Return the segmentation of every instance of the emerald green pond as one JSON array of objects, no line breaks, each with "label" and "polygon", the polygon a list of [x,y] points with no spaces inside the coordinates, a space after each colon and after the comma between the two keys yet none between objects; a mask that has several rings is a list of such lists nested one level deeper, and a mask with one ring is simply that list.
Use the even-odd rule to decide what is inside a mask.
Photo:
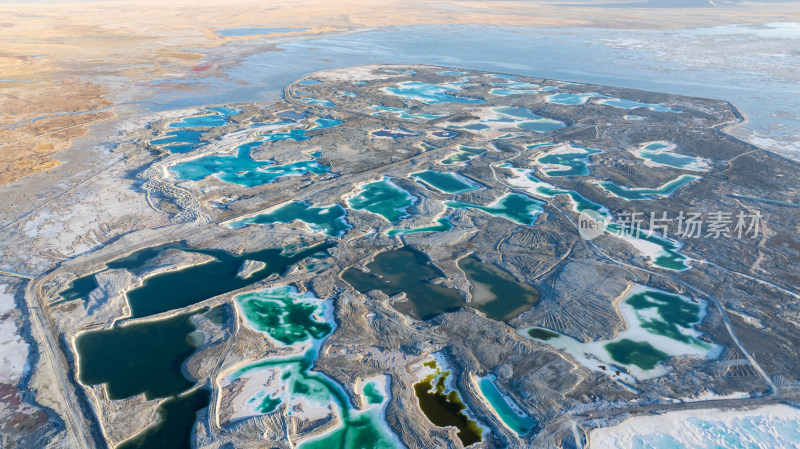
[{"label": "emerald green pond", "polygon": [[527,331],[529,336],[532,338],[544,341],[546,341],[559,336],[559,334],[542,328],[532,328]]},{"label": "emerald green pond", "polygon": [[362,185],[357,195],[347,199],[348,206],[352,209],[357,210],[364,210],[382,216],[388,221],[393,223],[408,216],[407,209],[414,204],[415,200],[413,196],[403,189],[391,182],[390,178],[384,176],[383,180]]},{"label": "emerald green pond", "polygon": [[[292,265],[314,254],[332,247],[335,243],[323,243],[292,253],[286,253],[280,248],[262,250],[236,255],[220,250],[186,250],[213,256],[215,260],[204,264],[191,266],[181,270],[163,273],[146,279],[142,286],[128,292],[127,297],[133,317],[145,317],[193,304],[215,296],[253,284],[273,274],[282,274]],[[236,275],[244,260],[254,260],[266,263],[266,267],[243,279]]]},{"label": "emerald green pond", "polygon": [[371,382],[365,385],[364,392],[367,403],[377,405],[365,410],[356,410],[341,386],[324,374],[314,371],[313,367],[322,341],[333,332],[335,325],[329,304],[309,293],[302,294],[292,287],[286,286],[262,290],[238,296],[236,301],[240,311],[244,314],[248,327],[265,333],[275,340],[287,345],[310,342],[312,347],[299,356],[267,358],[240,368],[230,375],[231,380],[246,376],[257,376],[261,371],[278,369],[281,381],[281,390],[276,392],[261,391],[247,402],[256,403],[256,410],[263,414],[275,412],[282,403],[289,403],[299,397],[323,407],[332,405],[340,420],[339,425],[321,435],[301,442],[297,447],[302,449],[331,448],[353,449],[372,448],[388,449],[397,447],[396,439],[382,418],[382,404],[385,399]]},{"label": "emerald green pond", "polygon": [[383,402],[384,398],[378,390],[375,383],[371,382],[366,383],[363,389],[364,396],[369,404],[379,404]]},{"label": "emerald green pond", "polygon": [[696,327],[705,315],[705,304],[687,297],[636,284],[621,302],[619,308],[625,322],[624,330],[620,331],[614,339],[583,342],[568,336],[539,327],[520,330],[519,334],[544,342],[568,353],[578,362],[591,369],[608,373],[620,371],[624,379],[635,382],[634,378],[653,378],[667,373],[668,369],[663,363],[671,357],[685,355],[709,359],[716,358],[720,353],[721,347],[702,338],[702,334]]},{"label": "emerald green pond", "polygon": [[609,181],[596,183],[602,188],[612,194],[627,200],[649,200],[655,197],[665,197],[671,195],[681,187],[695,180],[700,179],[696,176],[688,175],[683,175],[673,180],[668,182],[657,188],[636,188],[621,186]]},{"label": "emerald green pond", "polygon": [[650,370],[656,367],[657,364],[669,358],[669,354],[655,349],[650,343],[643,341],[635,341],[628,339],[622,339],[604,346],[614,360],[624,365],[633,365],[637,366],[643,370]]},{"label": "emerald green pond", "polygon": [[442,172],[431,170],[421,171],[423,172],[412,173],[410,176],[424,183],[424,184],[442,192],[451,194],[466,193],[480,188],[457,175],[449,172]]},{"label": "emerald green pond", "polygon": [[298,220],[306,224],[312,231],[325,233],[330,236],[339,236],[343,234],[351,227],[345,220],[346,210],[337,204],[326,207],[313,207],[305,202],[291,201],[266,212],[227,223],[230,227],[234,229],[251,224],[262,224],[289,223]]},{"label": "emerald green pond", "polygon": [[504,218],[521,225],[532,225],[541,211],[544,203],[524,195],[515,193],[508,193],[493,203],[487,206],[479,205],[458,201],[446,201],[444,205],[457,209],[464,209],[468,208],[480,210],[490,215]]},{"label": "emerald green pond", "polygon": [[419,402],[420,408],[431,423],[440,427],[454,426],[458,429],[457,435],[463,446],[466,447],[481,441],[483,431],[478,424],[467,415],[466,411],[467,407],[462,401],[456,390],[447,391],[447,379],[451,375],[451,371],[442,371],[435,361],[426,362],[426,366],[432,367],[436,371],[414,385],[414,390]]},{"label": "emerald green pond", "polygon": [[159,417],[159,422],[132,439],[119,445],[117,449],[192,449],[192,437],[198,412],[208,406],[212,393],[203,387],[189,394],[179,397],[170,399],[161,404],[158,409]]},{"label": "emerald green pond", "polygon": [[440,161],[441,164],[446,165],[451,165],[464,164],[473,159],[487,152],[488,150],[484,148],[477,148],[460,145],[457,152],[450,155],[446,158]]},{"label": "emerald green pond", "polygon": [[482,262],[474,257],[470,256],[459,260],[458,265],[464,272],[471,285],[472,302],[470,306],[482,311],[490,318],[501,321],[510,319],[529,309],[538,302],[539,292],[532,286],[518,282],[509,274],[493,265]]},{"label": "emerald green pond", "polygon": [[314,318],[315,314],[319,311],[321,301],[312,295],[300,294],[288,286],[286,287],[262,290],[237,296],[236,302],[246,319],[248,327],[267,334],[274,339],[287,345],[311,339],[321,340],[332,332],[333,328],[331,324]]},{"label": "emerald green pond", "polygon": [[675,271],[682,271],[691,268],[687,263],[688,258],[677,251],[681,248],[679,244],[670,240],[661,237],[655,233],[649,234],[639,229],[632,229],[615,223],[611,223],[606,226],[606,231],[614,235],[621,236],[628,235],[630,239],[643,241],[660,247],[660,252],[648,262],[660,268]]},{"label": "emerald green pond", "polygon": [[657,290],[649,290],[630,296],[625,302],[638,311],[649,309],[653,309],[658,317],[642,318],[641,326],[652,333],[669,337],[675,340],[690,343],[696,340],[690,336],[685,334],[681,329],[690,328],[701,319],[702,309],[700,303],[689,302],[680,296]]}]

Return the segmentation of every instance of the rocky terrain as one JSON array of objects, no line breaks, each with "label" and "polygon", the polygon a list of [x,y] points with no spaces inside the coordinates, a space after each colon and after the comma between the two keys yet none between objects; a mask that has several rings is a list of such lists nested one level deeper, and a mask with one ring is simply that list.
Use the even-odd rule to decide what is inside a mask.
[{"label": "rocky terrain", "polygon": [[[349,415],[379,410],[395,444],[410,447],[463,447],[457,427],[434,425],[415,392],[420,364],[444,359],[461,402],[483,434],[471,447],[583,447],[591,429],[613,425],[630,415],[681,407],[733,407],[798,400],[800,280],[794,266],[800,246],[796,228],[800,181],[796,163],[728,136],[725,131],[743,119],[727,102],[618,88],[430,66],[389,65],[337,69],[312,74],[286,87],[282,101],[228,105],[220,124],[192,126],[199,142],[187,152],[156,141],[179,129],[178,120],[214,115],[207,108],[172,111],[118,127],[107,156],[114,166],[65,196],[65,210],[42,208],[21,232],[58,234],[58,247],[32,241],[19,247],[35,257],[18,256],[12,263],[16,273],[47,271],[26,284],[23,300],[33,309],[31,331],[43,354],[33,364],[30,385],[49,432],[68,426],[49,440],[49,447],[122,447],[156,428],[163,407],[201,391],[211,392],[186,438],[197,448],[303,446],[347,426]],[[621,308],[636,284],[680,296],[705,308],[698,321],[682,327],[698,334],[695,344],[719,347],[713,356],[673,355],[660,361],[661,376],[641,376],[621,362],[600,371],[526,331],[544,328],[581,344],[611,340],[630,327]],[[115,397],[109,383],[84,383],[80,339],[160,323],[191,316],[190,351],[176,362],[187,386],[169,394],[148,396],[147,390],[122,398]],[[237,380],[235,373],[252,363],[287,359],[313,353],[313,363],[293,375],[321,375],[342,390],[346,404],[321,407],[285,400],[268,411],[245,410],[247,394],[270,387],[269,379]],[[276,336],[276,327],[289,326],[290,314],[258,330],[239,301],[243,295],[285,286],[332,305],[304,312],[303,327],[327,322],[331,332],[287,343]],[[152,314],[137,314],[132,294],[169,277],[219,263],[219,277],[175,287],[174,297],[193,289],[215,292]],[[668,242],[606,232],[592,241],[583,239],[577,229],[584,210],[596,210],[624,229],[626,216],[643,216],[642,229],[665,237]],[[471,379],[492,374],[498,389],[537,425],[522,435],[512,430]],[[659,230],[650,224],[650,214],[699,213],[707,225],[720,212],[731,214],[728,235],[718,236],[707,226],[700,235],[683,238],[676,221]],[[487,303],[473,303],[477,288],[489,288],[499,309],[514,282],[536,288],[536,303],[511,319],[496,319]],[[679,156],[703,162],[704,171],[645,160],[642,145],[669,141]],[[426,170],[457,174],[468,186],[457,194],[410,176]],[[458,264],[468,256],[507,276],[480,287]],[[654,191],[682,175],[694,178],[670,193],[649,193],[631,201],[601,185]],[[442,297],[425,297],[425,285],[458,297],[459,304],[422,319],[419,310]],[[422,261],[400,267],[380,264],[380,254],[409,247]],[[404,273],[399,291],[353,285],[353,271],[389,282]],[[382,403],[371,410],[363,382],[386,375]],[[736,236],[737,213],[760,215],[758,232]],[[276,217],[291,200],[304,203],[308,213]],[[77,209],[88,195],[102,196],[107,209]],[[236,220],[261,216],[274,217],[237,228]],[[231,289],[220,293],[212,288],[230,282]],[[335,219],[335,204],[346,214]],[[259,253],[273,247],[280,255]]]}]

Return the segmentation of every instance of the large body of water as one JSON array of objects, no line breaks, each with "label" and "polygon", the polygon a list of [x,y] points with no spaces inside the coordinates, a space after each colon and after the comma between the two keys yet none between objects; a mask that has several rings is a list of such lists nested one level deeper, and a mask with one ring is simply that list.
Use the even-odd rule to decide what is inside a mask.
[{"label": "large body of water", "polygon": [[749,117],[746,127],[778,139],[800,136],[800,94],[794,68],[800,65],[800,55],[788,50],[800,46],[800,25],[789,23],[760,26],[728,26],[678,30],[634,30],[535,28],[484,26],[430,26],[390,27],[277,44],[280,50],[254,54],[232,68],[223,77],[212,79],[208,89],[177,91],[167,97],[159,93],[156,108],[160,110],[234,102],[248,102],[276,98],[286,85],[311,72],[338,67],[385,63],[424,63],[641,89],[670,93],[730,100]]}]

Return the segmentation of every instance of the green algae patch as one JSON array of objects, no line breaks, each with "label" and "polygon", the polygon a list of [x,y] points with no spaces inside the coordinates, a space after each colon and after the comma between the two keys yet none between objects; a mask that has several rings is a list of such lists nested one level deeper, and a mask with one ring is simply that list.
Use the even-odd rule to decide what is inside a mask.
[{"label": "green algae patch", "polygon": [[457,209],[477,209],[493,216],[501,217],[521,225],[532,225],[536,220],[537,216],[541,213],[543,202],[536,200],[525,195],[514,193],[508,193],[493,203],[485,206],[458,201],[446,201],[444,205]]},{"label": "green algae patch", "polygon": [[268,289],[242,295],[236,297],[236,303],[247,321],[249,327],[267,334],[274,339],[284,344],[289,345],[311,339],[321,339],[332,332],[332,326],[323,319],[315,318],[323,312],[322,307],[323,302],[308,294],[300,294],[289,286],[280,288]]},{"label": "green algae patch", "polygon": [[415,198],[406,191],[395,184],[391,182],[390,178],[385,177],[380,181],[374,182],[361,185],[360,190],[356,195],[346,200],[350,209],[359,210],[364,210],[374,214],[380,215],[388,221],[394,223],[408,216],[407,209],[414,204]]},{"label": "green algae patch", "polygon": [[452,426],[458,428],[457,435],[463,446],[466,447],[482,441],[483,430],[476,421],[471,418],[467,412],[467,408],[457,391],[447,387],[447,381],[452,371],[443,371],[434,360],[432,365],[426,363],[424,366],[435,371],[412,386],[418,399],[420,408],[429,421],[435,425],[441,427]]},{"label": "green algae patch", "polygon": [[669,358],[669,354],[658,350],[647,342],[641,341],[635,341],[628,339],[623,339],[618,341],[605,345],[606,350],[609,352],[614,360],[625,365],[635,365],[644,370],[652,370],[659,363]]},{"label": "green algae patch", "polygon": [[162,403],[158,408],[159,420],[157,424],[148,428],[144,432],[130,440],[119,445],[117,449],[150,449],[155,448],[192,449],[192,437],[198,413],[209,405],[211,394],[209,390],[202,388],[183,396],[170,399]]},{"label": "green algae patch", "polygon": [[325,207],[313,207],[305,202],[291,201],[265,212],[230,222],[228,226],[234,229],[251,224],[263,224],[290,223],[296,220],[304,222],[311,231],[324,233],[329,236],[339,236],[343,234],[351,227],[345,220],[346,210],[337,204]]}]

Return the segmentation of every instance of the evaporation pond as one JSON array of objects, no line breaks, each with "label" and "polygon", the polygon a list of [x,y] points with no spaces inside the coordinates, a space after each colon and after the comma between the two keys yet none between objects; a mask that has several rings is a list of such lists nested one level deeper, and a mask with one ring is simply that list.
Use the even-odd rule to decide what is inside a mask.
[{"label": "evaporation pond", "polygon": [[381,181],[374,182],[361,185],[359,190],[356,195],[346,200],[350,209],[359,210],[365,210],[374,214],[380,215],[390,222],[395,222],[408,216],[407,209],[414,204],[415,198],[409,193],[392,182],[387,176]]},{"label": "evaporation pond", "polygon": [[457,209],[477,209],[493,216],[504,218],[518,224],[527,225],[532,225],[536,220],[537,216],[541,213],[543,202],[536,200],[525,195],[514,193],[508,193],[500,198],[496,201],[486,206],[458,201],[446,201],[444,205]]},{"label": "evaporation pond", "polygon": [[192,438],[198,413],[209,405],[211,397],[211,392],[204,388],[200,388],[183,396],[169,399],[158,406],[159,419],[157,423],[132,439],[119,445],[116,449],[152,449],[156,448],[183,449],[189,449],[193,447]]},{"label": "evaporation pond", "polygon": [[183,362],[195,351],[196,347],[189,335],[196,330],[192,319],[193,313],[188,313],[161,320],[116,327],[110,329],[83,333],[76,339],[79,367],[79,380],[86,385],[105,384],[110,399],[121,399],[144,393],[148,399],[173,396],[192,387],[195,383],[185,377],[182,371]]},{"label": "evaporation pond", "polygon": [[[284,253],[280,248],[263,250],[236,255],[220,250],[190,250],[215,257],[213,261],[199,265],[190,266],[181,270],[164,273],[147,278],[141,286],[128,292],[127,296],[133,318],[149,316],[193,304],[209,298],[253,284],[273,274],[281,274],[290,266],[316,253],[327,250],[335,244],[323,243],[292,253]],[[244,280],[236,275],[245,260],[263,261],[267,265]]]},{"label": "evaporation pond", "polygon": [[447,172],[442,172],[430,170],[411,174],[411,177],[418,179],[427,185],[442,192],[453,194],[469,192],[479,189],[479,188],[462,177],[453,173]]},{"label": "evaporation pond", "polygon": [[474,419],[470,417],[468,410],[457,390],[452,388],[451,371],[445,371],[440,368],[434,359],[424,364],[430,373],[413,386],[420,408],[431,423],[440,427],[454,426],[457,430],[457,435],[464,448],[482,441],[483,430]]},{"label": "evaporation pond", "polygon": [[274,165],[274,161],[264,160],[254,160],[249,156],[252,149],[262,144],[262,142],[250,142],[239,146],[236,154],[228,155],[210,155],[182,162],[168,168],[177,179],[197,181],[213,175],[225,182],[250,187],[271,183],[282,177],[291,176],[300,176],[308,173],[315,174],[323,174],[328,172],[329,167],[320,164],[314,156],[308,160],[303,160],[282,165]]},{"label": "evaporation pond", "polygon": [[230,222],[229,226],[234,229],[251,224],[261,224],[290,223],[297,220],[306,224],[311,231],[324,233],[330,236],[339,236],[351,227],[345,219],[346,210],[337,204],[325,207],[314,207],[306,203],[297,201],[292,201],[278,206],[268,211]]},{"label": "evaporation pond", "polygon": [[456,87],[447,85],[439,85],[420,82],[409,81],[400,83],[395,87],[388,87],[384,88],[385,92],[405,98],[421,101],[428,104],[451,103],[475,104],[486,103],[483,99],[463,97],[452,95],[461,89]]},{"label": "evaporation pond", "polygon": [[495,379],[491,376],[479,378],[478,383],[481,393],[502,421],[507,426],[519,435],[526,435],[536,425],[536,421],[522,412],[518,405],[509,398],[502,394],[495,384]]},{"label": "evaporation pond", "polygon": [[609,193],[629,201],[634,200],[648,200],[654,197],[665,197],[671,195],[681,187],[699,178],[691,175],[683,175],[675,179],[667,182],[656,188],[635,188],[623,186],[619,186],[611,181],[599,182],[598,185]]},{"label": "evaporation pond", "polygon": [[367,264],[368,273],[351,268],[342,273],[342,278],[357,290],[365,294],[372,290],[379,290],[391,297],[404,292],[408,301],[393,303],[393,307],[405,314],[418,319],[427,320],[441,313],[456,310],[467,305],[458,291],[438,284],[434,284],[429,281],[443,276],[440,270],[430,263],[425,254],[407,247],[403,247],[399,249],[386,251],[377,254],[372,262]]},{"label": "evaporation pond", "polygon": [[469,305],[483,312],[490,318],[497,320],[508,320],[529,309],[538,302],[539,292],[532,286],[518,282],[508,273],[490,264],[481,261],[474,257],[466,257],[458,261],[459,268],[464,271],[471,286],[472,301]]}]

